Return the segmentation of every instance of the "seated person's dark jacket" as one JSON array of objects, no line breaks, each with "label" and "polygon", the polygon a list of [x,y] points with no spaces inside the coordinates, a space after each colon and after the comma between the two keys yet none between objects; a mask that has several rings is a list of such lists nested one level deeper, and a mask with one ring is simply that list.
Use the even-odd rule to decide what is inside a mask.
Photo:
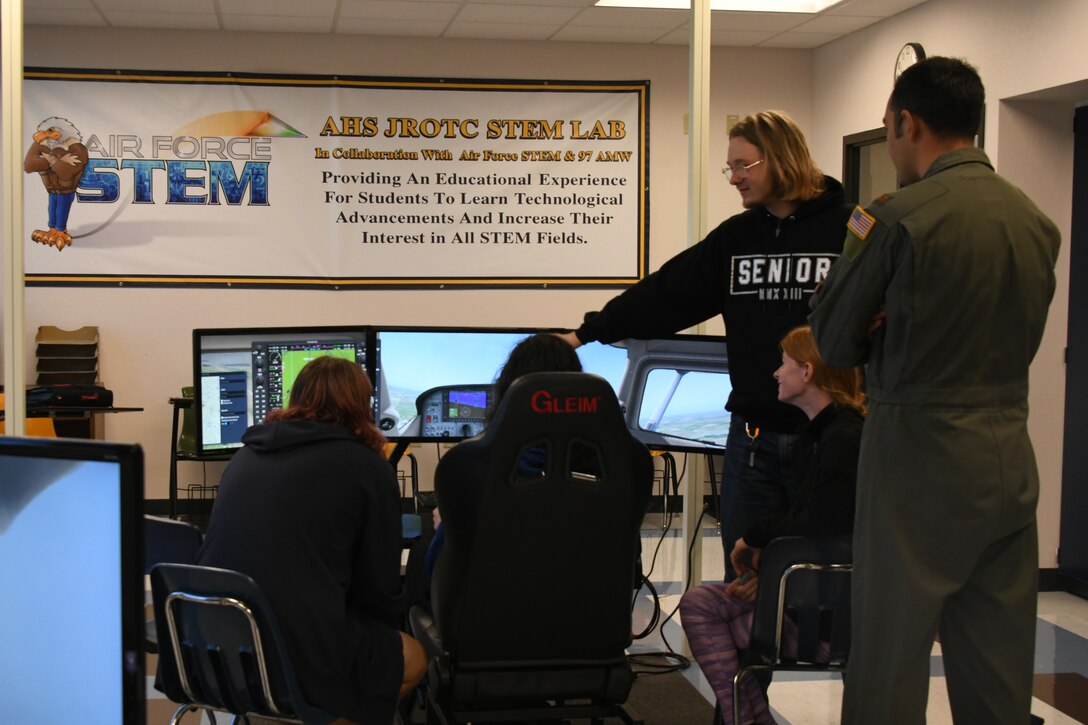
[{"label": "seated person's dark jacket", "polygon": [[782,516],[754,522],[743,534],[744,541],[752,548],[763,548],[773,539],[780,536],[833,536],[851,533],[853,529],[857,467],[863,419],[856,411],[833,402],[809,421],[796,445],[795,459],[800,469],[806,471],[797,499]]},{"label": "seated person's dark jacket", "polygon": [[399,493],[391,466],[344,426],[292,419],[253,427],[244,436],[245,447],[238,451],[224,473],[212,513],[207,537],[198,557],[198,564],[239,570],[251,576],[265,592],[278,620],[304,694],[312,704],[360,723],[392,721],[403,670],[402,642],[397,630],[404,614],[399,571],[402,548]]}]

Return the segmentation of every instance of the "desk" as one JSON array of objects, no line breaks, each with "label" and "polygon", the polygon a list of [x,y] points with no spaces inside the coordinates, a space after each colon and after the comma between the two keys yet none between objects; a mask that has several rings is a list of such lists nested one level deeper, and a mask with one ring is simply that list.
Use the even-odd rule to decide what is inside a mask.
[{"label": "desk", "polygon": [[[45,406],[26,410],[26,417],[80,417],[87,418],[94,414],[103,414],[129,412],[141,412],[145,409],[141,407],[128,407],[56,406]],[[0,408],[0,420],[5,420],[5,411]]]},{"label": "desk", "polygon": [[[143,407],[121,407],[111,406],[107,407],[95,406],[44,406],[26,410],[26,418],[48,417],[61,424],[56,426],[58,436],[67,437],[95,439],[95,433],[93,425],[93,416],[99,414],[106,414],[132,412],[143,412]],[[66,428],[62,424],[67,422],[72,423],[80,422],[80,429]],[[0,409],[0,422],[5,420],[5,410]]]}]

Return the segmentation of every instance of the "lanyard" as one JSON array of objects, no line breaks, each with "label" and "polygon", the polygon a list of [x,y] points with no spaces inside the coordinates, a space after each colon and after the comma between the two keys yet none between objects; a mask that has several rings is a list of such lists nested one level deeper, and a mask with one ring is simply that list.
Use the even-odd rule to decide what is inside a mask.
[{"label": "lanyard", "polygon": [[758,447],[758,438],[760,434],[760,428],[756,426],[753,430],[746,421],[745,426],[745,432],[750,441],[749,446],[748,466],[751,468],[755,468],[755,460]]}]

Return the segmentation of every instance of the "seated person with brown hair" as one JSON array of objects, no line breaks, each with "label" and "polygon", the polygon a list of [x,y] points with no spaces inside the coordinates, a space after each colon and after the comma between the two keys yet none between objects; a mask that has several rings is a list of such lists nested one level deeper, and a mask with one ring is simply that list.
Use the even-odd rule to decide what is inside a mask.
[{"label": "seated person with brown hair", "polygon": [[319,357],[306,365],[295,380],[288,407],[270,413],[264,423],[250,428],[243,437],[244,445],[225,469],[198,564],[241,571],[252,577],[265,593],[277,617],[304,696],[313,705],[356,723],[393,723],[397,701],[415,687],[425,672],[426,657],[418,641],[399,630],[405,605],[400,578],[400,560],[402,549],[400,495],[391,466],[381,454],[385,440],[375,425],[369,401],[374,390],[365,373],[354,363],[335,357]]}]

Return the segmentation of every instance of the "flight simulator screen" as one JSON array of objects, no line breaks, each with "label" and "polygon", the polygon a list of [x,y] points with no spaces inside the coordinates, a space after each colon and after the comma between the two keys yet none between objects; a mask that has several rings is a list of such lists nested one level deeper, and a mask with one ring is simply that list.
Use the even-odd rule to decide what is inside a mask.
[{"label": "flight simulator screen", "polygon": [[[371,354],[375,384],[375,419],[383,433],[392,441],[430,441],[459,440],[479,434],[486,425],[488,411],[494,404],[492,386],[513,347],[527,336],[547,330],[467,328],[377,328]],[[614,344],[589,343],[576,349],[584,371],[604,377],[616,391],[630,431],[649,446],[663,449],[717,452],[724,445],[730,418],[724,407],[730,391],[724,337],[680,335],[669,338],[644,341],[630,340]]]},{"label": "flight simulator screen", "polygon": [[194,406],[197,411],[199,453],[214,453],[240,447],[242,435],[252,425],[262,422],[269,412],[288,405],[294,382],[303,366],[316,357],[333,356],[353,361],[366,370],[367,352],[366,327],[352,328],[272,328],[193,330],[195,395]]},{"label": "flight simulator screen", "polygon": [[381,431],[391,440],[458,440],[482,433],[488,410],[493,402],[492,385],[513,347],[534,331],[504,329],[399,328],[376,330],[372,356],[375,381],[375,418]]}]

